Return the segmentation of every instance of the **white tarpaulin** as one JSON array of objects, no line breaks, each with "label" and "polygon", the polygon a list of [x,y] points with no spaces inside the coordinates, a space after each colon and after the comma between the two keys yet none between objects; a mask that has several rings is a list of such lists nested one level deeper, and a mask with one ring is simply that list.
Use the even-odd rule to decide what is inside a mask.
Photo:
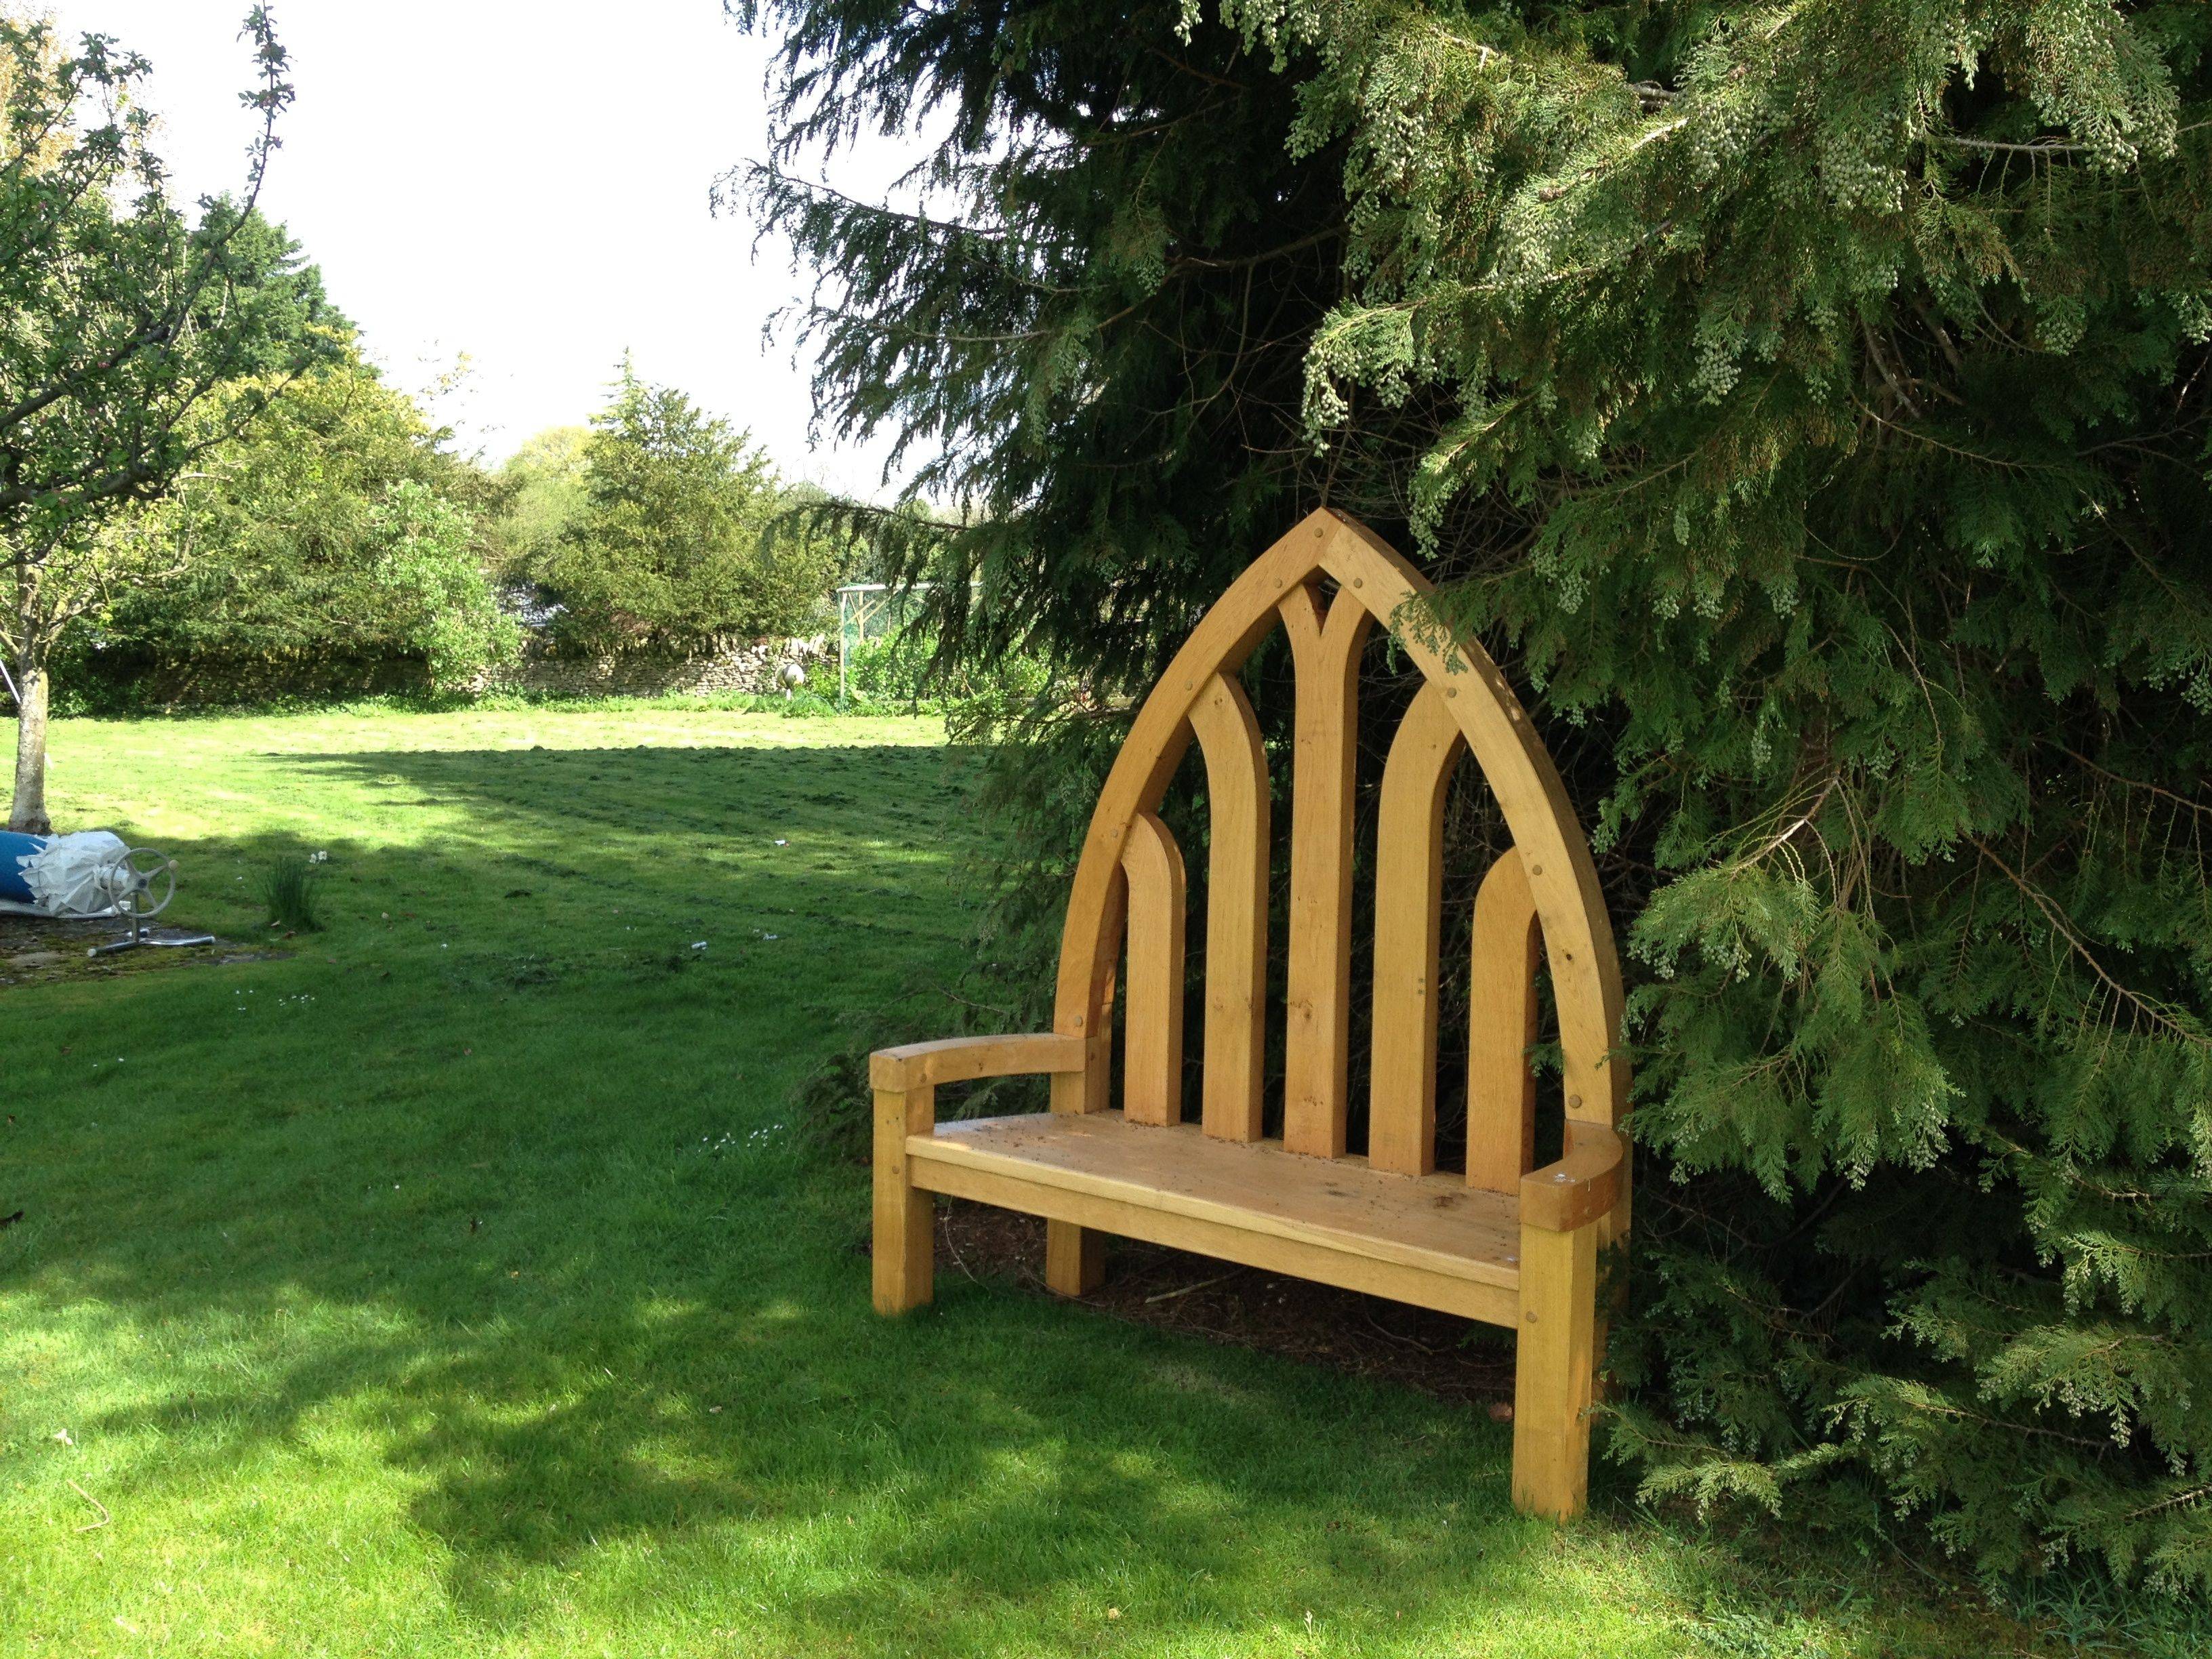
[{"label": "white tarpaulin", "polygon": [[56,836],[33,836],[0,832],[0,911],[66,917],[96,917],[113,914],[116,906],[102,877],[128,851],[125,842],[112,832],[93,831]]}]

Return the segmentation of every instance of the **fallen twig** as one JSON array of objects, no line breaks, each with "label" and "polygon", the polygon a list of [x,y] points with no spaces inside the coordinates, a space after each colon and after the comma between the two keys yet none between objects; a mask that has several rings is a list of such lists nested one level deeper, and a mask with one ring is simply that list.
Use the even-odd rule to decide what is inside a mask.
[{"label": "fallen twig", "polygon": [[939,1231],[954,1264],[972,1284],[981,1282],[966,1263],[958,1249],[952,1226],[953,1213],[950,1209],[941,1212]]},{"label": "fallen twig", "polygon": [[1364,1313],[1365,1320],[1376,1333],[1390,1341],[1433,1357],[1441,1351],[1414,1338],[1390,1331],[1374,1317],[1371,1313]]},{"label": "fallen twig", "polygon": [[106,1527],[111,1523],[112,1516],[106,1507],[84,1490],[74,1479],[67,1479],[67,1483],[76,1494],[98,1511],[99,1518],[94,1522],[74,1529],[80,1534]]},{"label": "fallen twig", "polygon": [[1146,1297],[1144,1305],[1149,1306],[1187,1295],[1220,1284],[1235,1276],[1239,1269],[1205,1280]]}]

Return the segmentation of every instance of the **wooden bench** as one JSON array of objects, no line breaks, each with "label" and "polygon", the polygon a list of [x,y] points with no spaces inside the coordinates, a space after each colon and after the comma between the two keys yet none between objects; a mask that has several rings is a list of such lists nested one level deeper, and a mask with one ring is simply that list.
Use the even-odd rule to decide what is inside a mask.
[{"label": "wooden bench", "polygon": [[[1046,1218],[1048,1284],[1071,1297],[1097,1287],[1103,1234],[1122,1235],[1482,1320],[1516,1332],[1513,1496],[1521,1509],[1564,1519],[1583,1505],[1597,1352],[1597,1253],[1628,1225],[1628,1170],[1616,1124],[1627,1095],[1626,1066],[1613,1051],[1622,1012],[1618,964],[1591,859],[1553,766],[1496,665],[1471,641],[1442,648],[1418,628],[1401,644],[1425,679],[1388,750],[1376,824],[1369,1152],[1346,1155],[1355,729],[1361,645],[1430,586],[1402,557],[1355,521],[1326,510],[1313,514],[1255,562],[1203,618],[1139,713],[1097,805],[1067,902],[1053,1033],[922,1042],[874,1054],[874,1305],[896,1315],[931,1298],[933,1193],[978,1200]],[[1493,792],[1514,843],[1479,884],[1473,926],[1468,1144],[1463,1172],[1438,1172],[1435,1160],[1442,830],[1447,782],[1468,750]],[[1266,753],[1238,671],[1274,626],[1288,631],[1296,675],[1282,1139],[1262,1139],[1271,799]],[[1156,810],[1193,738],[1202,750],[1211,811],[1200,1124],[1182,1123],[1185,910],[1184,860]],[[1537,1030],[1539,963],[1548,969],[1562,1055],[1565,1155],[1534,1169],[1536,1092],[1526,1052]],[[1049,1075],[1052,1112],[938,1124],[936,1085],[1026,1073]],[[1119,1109],[1109,1066],[1116,982],[1125,1000]]]}]

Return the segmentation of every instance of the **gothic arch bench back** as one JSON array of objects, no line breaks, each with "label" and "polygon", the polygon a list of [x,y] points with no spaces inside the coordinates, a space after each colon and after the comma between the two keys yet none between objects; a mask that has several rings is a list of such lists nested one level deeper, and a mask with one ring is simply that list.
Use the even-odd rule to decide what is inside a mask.
[{"label": "gothic arch bench back", "polygon": [[[1099,1282],[1103,1233],[1128,1236],[1463,1315],[1517,1332],[1513,1497],[1522,1509],[1564,1517],[1583,1507],[1595,1364],[1596,1252],[1627,1227],[1626,1155],[1615,1127],[1626,1099],[1618,963],[1591,857],[1557,772],[1508,684],[1478,644],[1412,632],[1400,641],[1424,682],[1389,743],[1376,825],[1368,1153],[1346,1155],[1352,963],[1353,785],[1360,647],[1430,586],[1402,557],[1354,520],[1326,509],[1311,514],[1248,568],[1200,621],[1139,713],[1100,794],[1069,895],[1051,1034],[917,1043],[875,1054],[875,1305],[897,1314],[930,1299],[932,1192],[969,1198],[1046,1217],[1049,1285],[1078,1296]],[[1472,936],[1468,1147],[1463,1175],[1435,1170],[1443,828],[1446,787],[1467,759],[1490,785],[1513,842],[1479,884]],[[1267,756],[1238,673],[1253,650],[1278,625],[1287,631],[1296,677],[1281,1140],[1263,1140],[1271,793]],[[1201,751],[1211,806],[1200,1122],[1182,1123],[1186,880],[1182,855],[1158,808],[1194,739]],[[1550,978],[1561,1050],[1565,1155],[1534,1169],[1535,1085],[1528,1064],[1540,959]],[[936,1124],[936,1085],[1029,1072],[1050,1075],[1051,1113]],[[1110,1041],[1116,988],[1125,1004],[1118,1102]]]}]

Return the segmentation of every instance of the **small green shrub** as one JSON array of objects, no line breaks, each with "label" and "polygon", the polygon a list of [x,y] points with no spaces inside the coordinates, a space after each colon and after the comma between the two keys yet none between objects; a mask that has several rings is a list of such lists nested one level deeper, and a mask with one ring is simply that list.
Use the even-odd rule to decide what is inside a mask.
[{"label": "small green shrub", "polygon": [[854,708],[888,708],[902,705],[915,712],[943,712],[983,698],[996,703],[1030,702],[1048,690],[1052,676],[1042,657],[1010,653],[981,667],[946,664],[939,659],[939,638],[933,630],[914,626],[875,640],[854,642],[847,653],[845,678],[850,702]]},{"label": "small green shrub", "polygon": [[262,890],[267,908],[269,926],[298,933],[322,932],[324,926],[319,908],[319,856],[289,853],[274,860],[264,872]]}]

